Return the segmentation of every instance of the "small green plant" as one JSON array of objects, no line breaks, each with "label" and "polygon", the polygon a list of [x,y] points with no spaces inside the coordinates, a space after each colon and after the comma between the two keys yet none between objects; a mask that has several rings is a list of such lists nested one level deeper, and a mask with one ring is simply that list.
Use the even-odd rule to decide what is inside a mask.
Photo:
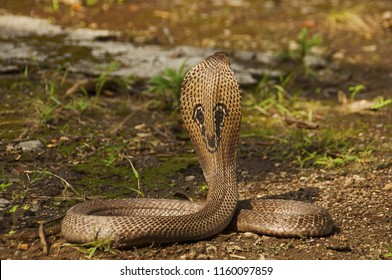
[{"label": "small green plant", "polygon": [[19,205],[15,205],[9,209],[8,212],[8,213],[12,214],[16,212],[19,208]]},{"label": "small green plant", "polygon": [[72,247],[83,253],[88,254],[88,256],[87,256],[89,259],[94,258],[93,257],[97,251],[101,251],[108,252],[111,254],[117,254],[118,251],[113,248],[113,243],[111,240],[97,241],[98,240],[82,244],[75,244],[69,245]]},{"label": "small green plant", "polygon": [[59,9],[59,0],[52,0],[52,7],[54,11],[58,11]]},{"label": "small green plant", "polygon": [[302,28],[300,32],[298,41],[300,46],[300,51],[299,55],[302,60],[306,55],[308,55],[312,47],[321,45],[322,41],[322,39],[320,35],[313,35],[313,36],[309,38],[309,32],[307,28]]},{"label": "small green plant", "polygon": [[205,184],[204,184],[200,186],[199,191],[201,193],[207,192],[208,190],[208,186]]},{"label": "small green plant", "polygon": [[0,183],[0,190],[3,192],[10,186],[14,183],[11,182],[4,181]]},{"label": "small green plant", "polygon": [[80,97],[71,102],[70,102],[63,107],[66,109],[81,112],[83,112],[89,108],[93,106],[91,100],[87,98],[84,98]]},{"label": "small green plant", "polygon": [[356,160],[358,157],[354,155],[348,155],[344,157],[338,157],[334,158],[331,156],[324,155],[315,160],[314,164],[318,165],[322,165],[328,168],[331,168],[337,166],[342,166],[346,164],[348,162]]},{"label": "small green plant", "polygon": [[96,84],[96,94],[97,98],[101,95],[102,91],[109,80],[110,78],[110,73],[111,73],[119,69],[120,67],[120,63],[116,61],[112,61],[109,65],[105,66],[102,73],[100,75],[97,79]]},{"label": "small green plant", "polygon": [[0,167],[0,191],[4,192],[4,191],[14,183],[10,182],[6,175],[4,170],[3,167]]},{"label": "small green plant", "polygon": [[97,4],[98,2],[98,0],[84,0],[86,1],[86,5],[88,6],[92,6]]},{"label": "small green plant", "polygon": [[385,253],[383,256],[383,258],[388,258],[386,259],[392,258],[392,245],[387,245],[387,247],[388,253]]},{"label": "small green plant", "polygon": [[287,92],[286,88],[291,79],[290,75],[286,76],[280,76],[279,83],[268,84],[264,78],[262,79],[256,88],[256,93],[259,93],[259,97],[263,100],[257,103],[254,108],[265,115],[271,115],[267,112],[279,113],[281,115],[286,115],[290,113],[289,107],[291,102],[290,97]]},{"label": "small green plant", "polygon": [[355,144],[353,140],[344,136],[340,135],[332,129],[324,129],[315,134],[308,134],[306,130],[302,129],[292,129],[281,142],[281,145],[285,146],[286,150],[283,155],[290,158],[294,158],[293,162],[297,164],[302,168],[311,165],[321,165],[327,168],[340,167],[359,159],[359,154],[352,148]]},{"label": "small green plant", "polygon": [[102,160],[104,163],[106,167],[108,167],[112,165],[117,159],[117,155],[113,154],[110,154],[108,159],[102,159]]},{"label": "small green plant", "polygon": [[176,112],[179,108],[179,99],[182,82],[188,69],[186,63],[182,64],[178,70],[167,68],[165,68],[162,72],[157,75],[153,76],[149,81],[151,85],[148,91],[159,94],[166,96],[168,95],[171,99],[172,104],[171,109],[174,109]]},{"label": "small green plant", "polygon": [[29,78],[29,67],[27,66],[25,66],[23,74],[24,77],[27,81]]},{"label": "small green plant", "polygon": [[392,104],[392,99],[384,99],[383,97],[379,97],[374,99],[375,104],[371,106],[371,109],[375,110],[380,109],[391,104]]},{"label": "small green plant", "polygon": [[353,86],[350,86],[348,89],[350,93],[350,98],[348,99],[352,102],[355,99],[356,95],[366,88],[364,85],[360,84],[357,85]]},{"label": "small green plant", "polygon": [[321,45],[323,40],[321,36],[317,34],[310,37],[308,28],[302,28],[298,36],[297,40],[294,41],[296,47],[287,51],[282,53],[282,57],[285,58],[303,61],[304,57],[308,55],[313,47],[319,46]]},{"label": "small green plant", "polygon": [[63,178],[59,176],[48,170],[45,169],[43,170],[25,171],[24,173],[26,174],[30,186],[35,184],[47,177],[53,177],[59,179],[61,183],[62,183],[64,187],[64,191],[65,191],[70,188],[74,192],[79,196],[81,195],[74,189],[72,185]]},{"label": "small green plant", "polygon": [[125,157],[129,162],[131,166],[134,177],[137,179],[137,189],[130,187],[131,190],[135,192],[142,197],[144,197],[144,194],[142,190],[141,189],[140,181],[140,177],[139,173],[134,166],[131,160],[126,156]]}]

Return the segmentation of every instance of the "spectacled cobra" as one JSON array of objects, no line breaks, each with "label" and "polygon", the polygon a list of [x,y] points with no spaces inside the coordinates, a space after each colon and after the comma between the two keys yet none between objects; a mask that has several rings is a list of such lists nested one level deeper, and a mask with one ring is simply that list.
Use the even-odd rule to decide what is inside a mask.
[{"label": "spectacled cobra", "polygon": [[237,152],[241,115],[241,96],[238,82],[230,66],[228,55],[222,51],[210,56],[190,70],[185,77],[181,89],[180,106],[185,125],[193,143],[209,189],[205,205],[184,201],[165,199],[128,199],[96,200],[75,205],[67,211],[62,223],[62,236],[70,243],[85,243],[97,240],[111,240],[116,247],[128,247],[153,243],[166,243],[206,239],[221,232],[230,224],[237,231],[251,231],[257,233],[284,237],[299,236],[319,236],[329,234],[333,226],[333,222],[328,212],[324,209],[308,203],[288,200],[256,200],[238,201],[237,186]]}]

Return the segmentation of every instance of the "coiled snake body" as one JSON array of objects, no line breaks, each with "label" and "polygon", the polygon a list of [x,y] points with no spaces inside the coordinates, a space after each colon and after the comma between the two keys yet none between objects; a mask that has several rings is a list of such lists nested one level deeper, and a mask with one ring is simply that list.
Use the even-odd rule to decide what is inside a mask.
[{"label": "coiled snake body", "polygon": [[156,242],[162,243],[204,239],[219,233],[231,222],[232,228],[241,231],[248,231],[279,236],[316,236],[328,234],[332,230],[333,224],[330,216],[326,210],[303,202],[279,200],[237,201],[237,151],[241,114],[241,98],[238,82],[230,66],[228,56],[221,51],[207,58],[188,72],[183,82],[181,93],[181,110],[187,130],[194,145],[205,177],[209,187],[206,203],[202,205],[186,201],[158,199],[97,200],[76,205],[68,210],[62,223],[62,236],[71,243],[85,243],[97,240],[112,240],[117,247],[126,247]]}]

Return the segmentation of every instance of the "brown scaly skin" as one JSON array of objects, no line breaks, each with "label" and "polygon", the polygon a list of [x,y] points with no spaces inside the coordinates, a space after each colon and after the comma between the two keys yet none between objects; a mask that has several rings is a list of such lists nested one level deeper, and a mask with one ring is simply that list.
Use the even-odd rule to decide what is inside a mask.
[{"label": "brown scaly skin", "polygon": [[202,205],[184,201],[153,199],[101,200],[88,202],[76,205],[68,210],[62,224],[62,236],[68,241],[74,243],[84,243],[96,240],[112,240],[117,247],[128,247],[141,244],[174,242],[203,239],[219,233],[232,221],[231,226],[238,230],[281,236],[315,236],[328,234],[332,229],[333,224],[328,212],[321,208],[303,202],[275,200],[237,201],[237,152],[241,114],[241,98],[239,86],[226,53],[219,52],[210,56],[190,70],[184,79],[181,91],[181,109],[185,124],[198,156],[209,190],[206,203]]}]

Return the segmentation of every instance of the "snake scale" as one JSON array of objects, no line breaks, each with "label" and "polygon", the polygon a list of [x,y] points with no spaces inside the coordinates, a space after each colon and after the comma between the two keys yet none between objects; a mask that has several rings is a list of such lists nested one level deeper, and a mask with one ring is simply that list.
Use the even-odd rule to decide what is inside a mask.
[{"label": "snake scale", "polygon": [[228,55],[222,51],[210,56],[190,70],[185,77],[181,89],[181,110],[185,125],[193,143],[209,189],[206,201],[203,205],[186,201],[163,199],[116,199],[90,201],[75,205],[67,211],[62,223],[62,236],[70,243],[85,243],[97,240],[112,240],[115,247],[127,247],[152,243],[164,243],[206,239],[219,233],[229,225],[236,230],[286,237],[293,236],[321,236],[332,232],[333,223],[329,213],[324,209],[308,203],[286,200],[254,200],[238,201],[237,186],[237,151],[241,118],[241,96],[238,82],[230,66]]}]

